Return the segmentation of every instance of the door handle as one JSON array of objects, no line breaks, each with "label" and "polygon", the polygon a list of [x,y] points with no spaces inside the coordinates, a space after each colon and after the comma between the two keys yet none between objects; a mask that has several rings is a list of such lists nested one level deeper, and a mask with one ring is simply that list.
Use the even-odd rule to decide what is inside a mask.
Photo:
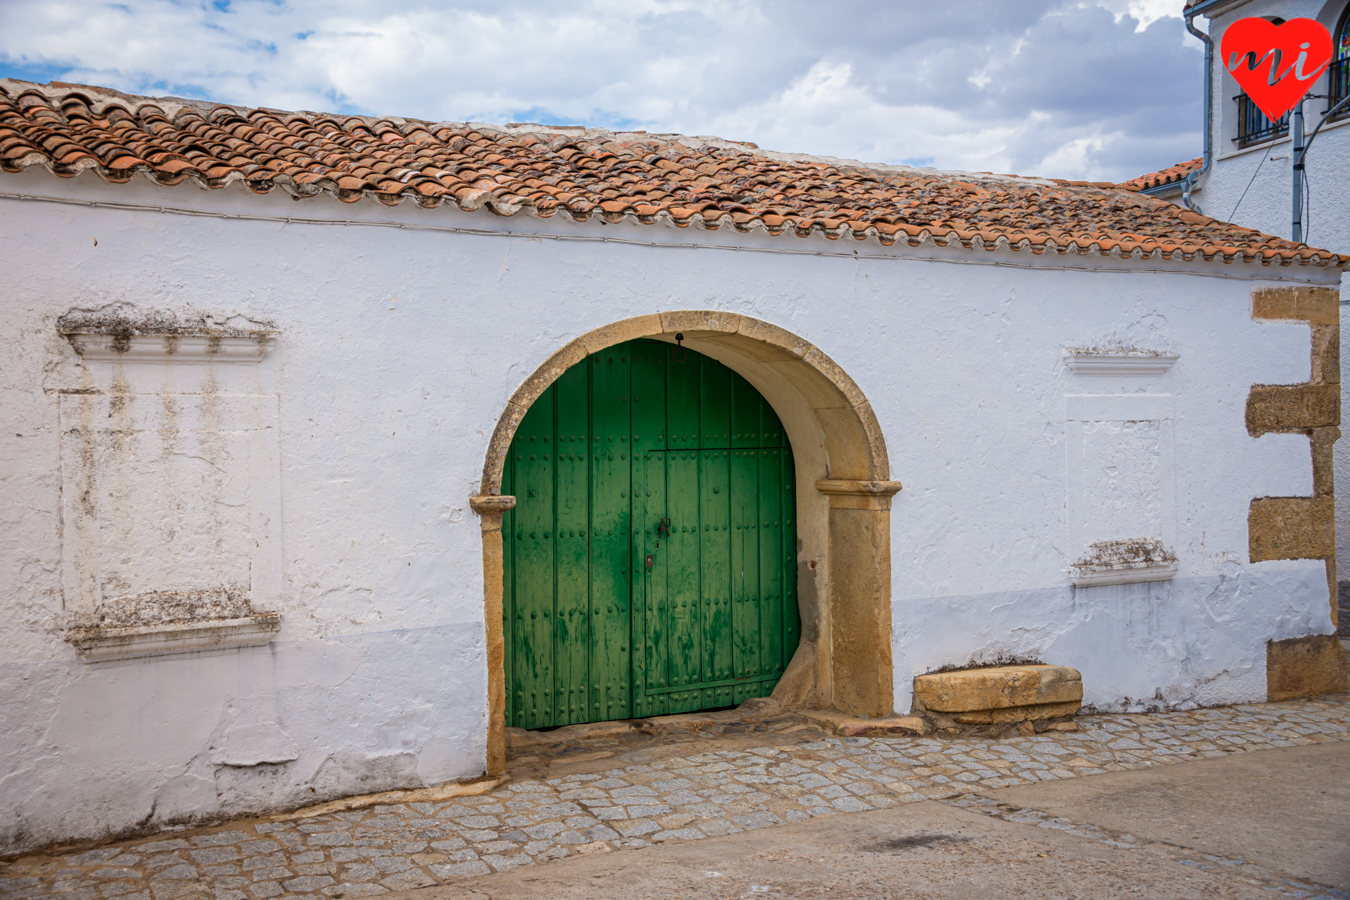
[{"label": "door handle", "polygon": [[656,529],[658,537],[664,537],[668,538],[670,533],[671,521],[669,517],[663,517],[659,522]]}]

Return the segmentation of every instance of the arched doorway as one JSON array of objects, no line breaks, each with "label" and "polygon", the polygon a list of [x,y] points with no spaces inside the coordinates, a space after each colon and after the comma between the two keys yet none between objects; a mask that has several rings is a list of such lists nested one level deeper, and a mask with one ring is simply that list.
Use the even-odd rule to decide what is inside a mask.
[{"label": "arched doorway", "polygon": [[837,363],[807,340],[771,323],[738,314],[712,310],[686,310],[633,317],[580,334],[539,365],[511,396],[498,420],[486,450],[481,486],[469,505],[480,517],[483,554],[483,581],[488,679],[487,714],[487,772],[505,772],[507,688],[505,673],[503,520],[518,498],[501,490],[508,457],[517,430],[532,406],[565,372],[591,354],[644,337],[674,344],[677,333],[685,335],[684,345],[717,360],[744,378],[770,403],[784,425],[796,470],[797,592],[801,628],[798,647],[773,694],[788,707],[834,708],[853,715],[878,716],[893,712],[894,675],[891,658],[890,510],[899,482],[890,480],[886,443],[875,413],[859,386]]},{"label": "arched doorway", "polygon": [[518,499],[503,518],[503,632],[507,726],[537,728],[728,707],[772,693],[797,648],[800,628],[796,591],[795,462],[781,422],[772,407],[746,379],[712,357],[656,340],[638,338],[591,354],[568,369],[534,401],[517,429],[503,470],[502,491]]}]

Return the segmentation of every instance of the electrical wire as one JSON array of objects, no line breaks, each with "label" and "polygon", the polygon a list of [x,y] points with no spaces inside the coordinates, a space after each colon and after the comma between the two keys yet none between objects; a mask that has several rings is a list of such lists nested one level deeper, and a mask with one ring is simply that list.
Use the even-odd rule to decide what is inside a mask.
[{"label": "electrical wire", "polygon": [[1304,192],[1303,212],[1306,224],[1303,225],[1303,243],[1307,245],[1310,235],[1311,213],[1311,200],[1310,181],[1306,165],[1303,171],[1302,180]]},{"label": "electrical wire", "polygon": [[1261,169],[1273,146],[1273,143],[1267,147],[1264,154],[1248,184],[1240,196],[1228,218],[1227,221],[1232,222],[1233,218],[1246,194]]}]

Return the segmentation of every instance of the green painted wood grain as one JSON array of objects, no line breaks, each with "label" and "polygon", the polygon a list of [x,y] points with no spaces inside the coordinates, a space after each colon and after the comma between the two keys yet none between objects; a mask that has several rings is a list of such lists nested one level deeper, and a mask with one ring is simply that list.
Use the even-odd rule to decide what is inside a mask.
[{"label": "green painted wood grain", "polygon": [[[571,368],[531,406],[513,442],[502,484],[517,497],[517,507],[504,516],[504,623],[509,725],[531,728],[723,707],[771,692],[800,639],[796,601],[795,473],[786,436],[772,408],[743,377],[711,358],[650,339],[610,347]],[[662,518],[670,519],[668,534],[657,533]]]},{"label": "green painted wood grain", "polygon": [[554,625],[554,654],[556,671],[553,724],[560,725],[591,721],[588,703],[591,691],[590,665],[591,625],[589,535],[590,482],[589,475],[589,387],[585,368],[577,366],[564,373],[552,388],[556,396],[555,469],[555,533],[556,583]]},{"label": "green painted wood grain", "polygon": [[589,722],[626,718],[631,714],[631,664],[629,651],[631,587],[628,576],[631,558],[631,463],[629,459],[631,428],[631,367],[628,344],[620,344],[591,356],[591,443],[593,454],[591,505],[592,515],[591,559],[592,663],[592,703]]},{"label": "green painted wood grain", "polygon": [[514,444],[514,486],[519,500],[515,515],[516,536],[514,582],[515,608],[514,675],[517,704],[524,727],[533,728],[553,726],[553,617],[555,585],[555,558],[553,540],[555,526],[553,452],[552,442],[555,396],[551,387],[534,405],[518,431]]}]

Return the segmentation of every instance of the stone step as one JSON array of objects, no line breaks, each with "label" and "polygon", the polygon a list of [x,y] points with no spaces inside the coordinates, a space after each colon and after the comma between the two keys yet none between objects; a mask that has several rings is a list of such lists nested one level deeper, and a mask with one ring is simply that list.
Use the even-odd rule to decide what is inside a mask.
[{"label": "stone step", "polygon": [[891,716],[872,719],[852,716],[834,711],[806,710],[798,710],[799,714],[841,736],[925,735],[930,730],[927,722],[922,718],[911,716]]},{"label": "stone step", "polygon": [[927,674],[915,678],[915,698],[924,710],[949,716],[962,724],[986,724],[1036,720],[1074,715],[1080,709],[1083,693],[1080,673],[1071,667],[1035,664],[993,667]]}]

